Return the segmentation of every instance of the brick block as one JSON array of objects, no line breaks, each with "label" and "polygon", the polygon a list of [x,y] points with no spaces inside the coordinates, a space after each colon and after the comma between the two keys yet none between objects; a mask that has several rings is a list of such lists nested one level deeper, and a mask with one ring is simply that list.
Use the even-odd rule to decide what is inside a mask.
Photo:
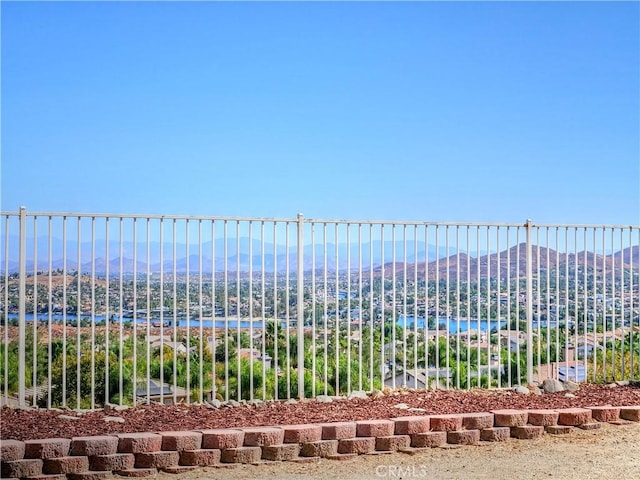
[{"label": "brick block", "polygon": [[111,455],[117,453],[119,440],[116,436],[109,436],[105,435],[103,436],[73,437],[71,441],[70,455],[90,456],[101,455]]},{"label": "brick block", "polygon": [[434,415],[429,417],[431,431],[444,431],[444,432],[460,430],[462,429],[462,423],[463,419],[461,415],[452,414],[450,415]]},{"label": "brick block", "polygon": [[302,444],[301,448],[300,455],[304,457],[322,457],[322,458],[337,454],[338,444],[338,440],[319,440],[321,441],[306,443]]},{"label": "brick block", "polygon": [[198,468],[195,466],[173,466],[171,467],[167,467],[162,469],[162,471],[167,473],[179,475],[182,474],[187,473],[196,469]]},{"label": "brick block", "polygon": [[[365,420],[356,422],[356,437],[373,437],[390,436],[394,434],[395,428],[395,423],[390,420],[377,420]],[[344,452],[348,454],[353,452]]]},{"label": "brick block", "polygon": [[47,474],[56,474],[79,473],[89,470],[89,459],[85,456],[68,456],[66,457],[61,457],[48,459],[44,460],[43,472]]},{"label": "brick block", "polygon": [[117,475],[126,477],[137,478],[152,476],[157,474],[158,470],[155,468],[132,468],[124,470],[115,472]]},{"label": "brick block", "polygon": [[178,466],[180,456],[178,452],[174,451],[159,451],[155,452],[143,452],[135,454],[135,462],[134,466],[137,468],[155,468],[162,469],[166,467],[174,466]]},{"label": "brick block", "polygon": [[221,450],[221,462],[226,463],[237,463],[250,464],[259,462],[262,455],[262,449],[257,446],[249,446],[245,447],[240,447]]},{"label": "brick block", "polygon": [[28,440],[24,442],[25,446],[25,459],[44,459],[60,457],[64,457],[69,455],[71,441],[69,439],[57,438],[52,439]]},{"label": "brick block", "polygon": [[618,420],[620,417],[620,407],[604,406],[596,406],[594,407],[586,407],[591,411],[593,419],[599,422],[610,422]]},{"label": "brick block", "polygon": [[640,422],[640,406],[621,406],[620,409],[620,418],[626,420],[636,422]]},{"label": "brick block", "polygon": [[291,462],[296,463],[317,463],[320,461],[320,457],[299,457],[294,459],[290,460]]},{"label": "brick block", "polygon": [[216,465],[220,462],[221,452],[219,449],[196,449],[198,450],[182,451],[180,453],[180,457],[179,464],[186,466],[211,466]]},{"label": "brick block", "polygon": [[496,410],[491,412],[494,414],[494,425],[497,426],[507,427],[522,426],[526,425],[528,421],[528,412],[524,410],[504,409],[506,410]]},{"label": "brick block", "polygon": [[244,446],[259,446],[282,445],[284,438],[284,430],[276,427],[252,427],[250,428],[243,428],[244,434]]},{"label": "brick block", "polygon": [[372,456],[381,455],[389,455],[395,453],[394,451],[375,450],[373,451],[368,453],[367,455],[374,455]]},{"label": "brick block", "polygon": [[8,439],[6,440],[0,440],[0,460],[4,462],[11,461],[20,460],[24,458],[25,450],[25,446],[24,442],[16,440]]},{"label": "brick block", "polygon": [[286,443],[288,444],[266,446],[262,447],[262,454],[261,458],[265,460],[280,461],[291,460],[299,457],[300,449],[300,444],[296,443]]},{"label": "brick block", "polygon": [[1,472],[3,478],[17,478],[41,475],[43,472],[43,460],[39,459],[23,459],[19,460],[15,460],[2,462]]},{"label": "brick block", "polygon": [[152,433],[126,433],[116,435],[119,439],[118,448],[118,453],[143,453],[156,452],[161,450],[162,442],[162,436]]},{"label": "brick block", "polygon": [[566,409],[559,409],[558,425],[564,425],[575,426],[590,422],[592,418],[591,410],[583,408],[568,408]]},{"label": "brick block", "polygon": [[480,438],[482,441],[493,442],[500,442],[508,440],[510,437],[510,427],[492,427],[490,428],[480,430]]},{"label": "brick block", "polygon": [[108,480],[112,478],[111,472],[96,472],[86,471],[88,472],[72,473],[67,474],[67,478],[70,480]]},{"label": "brick block", "polygon": [[598,429],[602,427],[602,423],[598,422],[591,422],[583,424],[576,426],[579,428],[585,430],[593,430]]},{"label": "brick block", "polygon": [[451,431],[447,432],[447,443],[457,445],[477,445],[480,440],[480,430],[475,429],[473,430],[469,430]]},{"label": "brick block", "polygon": [[308,443],[318,441],[322,439],[322,428],[320,425],[310,424],[305,424],[301,425],[294,425],[284,426],[280,427],[284,430],[284,443]]},{"label": "brick block", "polygon": [[430,428],[429,416],[405,416],[403,417],[398,417],[393,419],[395,426],[394,434],[397,435],[412,435],[411,434],[428,432]]},{"label": "brick block", "polygon": [[350,460],[355,458],[359,455],[355,453],[348,453],[344,454],[338,453],[334,455],[332,455],[327,457],[328,460],[336,460],[341,461]]},{"label": "brick block", "polygon": [[629,425],[634,423],[634,422],[627,420],[615,420],[617,421],[608,422],[612,425],[620,426],[625,425]]},{"label": "brick block", "polygon": [[414,455],[423,453],[429,450],[431,448],[427,447],[409,447],[401,449],[398,452],[410,455]]},{"label": "brick block", "polygon": [[557,435],[561,435],[568,434],[572,432],[574,427],[570,426],[560,425],[551,425],[553,426],[548,426],[544,427],[546,432],[550,434]]},{"label": "brick block", "polygon": [[447,431],[431,431],[433,432],[428,432],[413,434],[411,436],[411,446],[420,448],[423,447],[427,447],[431,448],[435,447],[439,447],[447,443]]},{"label": "brick block", "polygon": [[210,429],[206,430],[201,430],[202,436],[202,449],[219,449],[238,448],[243,446],[245,433],[241,430],[233,429]]},{"label": "brick block", "polygon": [[343,439],[339,440],[338,447],[338,453],[343,454],[366,454],[375,450],[376,442],[374,437],[355,437],[357,438]]},{"label": "brick block", "polygon": [[347,438],[352,438],[356,436],[357,427],[355,422],[334,422],[332,423],[323,423],[319,425],[322,427],[322,440],[339,440]]},{"label": "brick block", "polygon": [[519,439],[532,439],[541,437],[544,433],[546,427],[542,426],[525,425],[523,426],[517,426],[511,427],[511,432],[510,430],[511,437]]},{"label": "brick block", "polygon": [[65,474],[40,474],[42,475],[38,475],[29,477],[25,477],[25,480],[67,480],[67,475]]},{"label": "brick block", "polygon": [[202,444],[202,433],[194,431],[175,431],[171,432],[157,432],[162,438],[161,450],[166,451],[173,451],[194,450],[200,449]]},{"label": "brick block", "polygon": [[376,437],[375,445],[375,449],[379,451],[397,451],[401,449],[409,447],[411,443],[411,437],[408,435],[392,435],[394,436],[380,437]]},{"label": "brick block", "polygon": [[541,409],[537,410],[528,410],[528,423],[535,426],[548,426],[557,425],[559,414],[556,410]]},{"label": "brick block", "polygon": [[468,413],[460,414],[462,417],[462,427],[467,430],[481,430],[491,428],[494,426],[494,416],[492,413],[482,412],[475,413]]},{"label": "brick block", "polygon": [[134,468],[135,460],[134,454],[128,453],[115,453],[117,454],[101,455],[96,455],[89,457],[89,470],[100,471],[117,471],[130,469]]}]

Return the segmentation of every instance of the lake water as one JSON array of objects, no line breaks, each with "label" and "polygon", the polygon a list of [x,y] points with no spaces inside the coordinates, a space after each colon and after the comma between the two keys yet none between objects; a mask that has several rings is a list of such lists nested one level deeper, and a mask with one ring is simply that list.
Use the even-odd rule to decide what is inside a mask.
[{"label": "lake water", "polygon": [[[494,328],[497,329],[499,324],[502,329],[506,326],[506,321],[502,319],[499,323],[498,320],[480,320],[452,319],[440,318],[438,322],[439,328],[441,330],[447,330],[451,333],[464,332],[470,330],[475,330],[486,331]],[[416,322],[416,318],[412,316],[406,316],[406,322],[407,328],[413,328],[415,322],[418,329],[424,329],[425,325],[425,317],[418,317]],[[401,316],[397,321],[396,324],[403,327],[405,323],[405,317]]]},{"label": "lake water", "polygon": [[[230,328],[238,328],[238,323],[237,319],[230,319],[226,322],[223,320],[215,320],[215,329],[225,329],[225,324]],[[212,328],[213,320],[204,320],[201,322],[192,318],[189,322],[189,328],[198,329],[201,323],[204,328]],[[62,322],[64,318],[62,314],[51,314],[51,322],[58,323]],[[95,321],[96,325],[104,324],[106,316],[102,315],[95,315]],[[240,320],[240,329],[246,329],[250,328],[251,322],[247,320]],[[37,318],[39,322],[48,322],[49,318],[49,314],[38,314]],[[253,328],[260,329],[263,327],[263,320],[253,320]],[[66,322],[76,321],[77,316],[73,314],[66,314]],[[32,322],[34,318],[34,313],[26,313],[24,319],[28,322]],[[186,327],[187,323],[186,319],[178,319],[177,327]],[[117,324],[121,321],[119,316],[115,315],[111,317],[113,324]],[[146,326],[146,319],[137,319],[137,324]],[[18,319],[18,314],[8,314],[8,319]],[[173,319],[167,316],[162,320],[168,325]],[[152,325],[155,324],[159,326],[160,318],[152,320]],[[81,315],[81,318],[91,321],[91,317],[86,315]],[[123,323],[132,322],[133,318],[124,318]],[[285,327],[285,322],[281,320],[280,327]],[[290,325],[295,324],[295,320],[290,320]]]},{"label": "lake water", "polygon": [[[447,330],[451,333],[463,332],[470,330],[490,331],[492,329],[498,329],[498,321],[494,319],[490,321],[486,320],[479,320],[453,319],[439,318],[439,330]],[[226,324],[229,329],[239,328],[237,319],[230,318],[227,322],[223,320],[215,320],[215,329],[224,329]],[[192,319],[188,322],[190,328],[198,329],[201,324],[206,328],[211,328],[214,322],[210,319],[201,320]],[[553,320],[538,322],[536,319],[533,323],[533,329],[555,327],[559,324],[557,320]],[[416,320],[414,316],[406,316],[406,327],[413,330]],[[425,329],[425,317],[417,317],[417,329]],[[63,321],[63,314],[51,314],[52,322],[59,323]],[[240,322],[240,329],[249,329],[252,323],[243,318]],[[261,320],[253,320],[253,329],[261,329],[265,323]],[[38,322],[48,322],[49,314],[37,314]],[[103,324],[105,320],[105,315],[95,315],[95,321],[97,325]],[[187,327],[186,319],[180,318],[177,323],[177,327]],[[66,322],[75,321],[77,317],[73,314],[66,314]],[[27,322],[33,321],[34,313],[28,313],[24,316]],[[404,316],[400,316],[395,324],[404,327]],[[116,324],[120,322],[120,316],[112,315],[112,322]],[[502,319],[499,323],[499,329],[505,329],[507,322]],[[165,323],[171,326],[172,317],[168,316],[163,319]],[[139,319],[136,324],[146,326],[146,319]],[[151,323],[159,326],[160,319],[153,318]],[[18,319],[18,314],[8,314],[9,319]],[[279,324],[280,329],[285,327],[285,321],[281,320]],[[296,324],[296,319],[290,319],[290,327]],[[133,318],[123,318],[124,323],[131,322]],[[80,318],[91,320],[89,316],[83,314]]]}]

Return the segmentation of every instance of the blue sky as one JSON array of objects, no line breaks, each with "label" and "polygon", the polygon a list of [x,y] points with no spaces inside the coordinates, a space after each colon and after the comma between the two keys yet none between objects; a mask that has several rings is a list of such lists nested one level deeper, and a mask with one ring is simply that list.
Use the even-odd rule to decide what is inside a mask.
[{"label": "blue sky", "polygon": [[439,3],[433,2],[195,3],[2,2],[2,120],[1,209],[13,211],[23,204],[31,211],[103,212],[261,217],[293,217],[300,211],[310,218],[511,222],[639,224],[640,220],[640,6],[637,2]]}]

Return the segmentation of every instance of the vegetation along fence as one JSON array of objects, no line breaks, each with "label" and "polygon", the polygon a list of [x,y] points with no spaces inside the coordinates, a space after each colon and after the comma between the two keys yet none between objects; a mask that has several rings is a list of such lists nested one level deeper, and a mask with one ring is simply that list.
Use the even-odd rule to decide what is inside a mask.
[{"label": "vegetation along fence", "polygon": [[164,402],[312,397],[388,387],[437,388],[505,387],[553,378],[578,381],[640,380],[640,226],[439,223],[307,219],[300,215],[288,219],[61,213],[32,213],[23,208],[18,212],[1,212],[0,362],[2,403],[91,408],[105,403]]}]

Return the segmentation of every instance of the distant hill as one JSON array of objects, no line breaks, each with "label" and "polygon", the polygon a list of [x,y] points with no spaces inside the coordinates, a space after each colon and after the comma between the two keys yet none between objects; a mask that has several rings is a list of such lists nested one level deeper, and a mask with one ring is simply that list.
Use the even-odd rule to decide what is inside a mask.
[{"label": "distant hill", "polygon": [[[464,253],[456,254],[427,263],[410,263],[390,262],[384,264],[385,278],[391,278],[395,264],[396,277],[404,275],[405,269],[408,278],[414,278],[416,270],[419,278],[425,278],[426,271],[430,280],[438,278],[445,279],[448,271],[450,279],[456,279],[459,275],[461,280],[467,279],[468,274],[473,280],[478,278],[478,272],[481,279],[492,278],[497,278],[499,269],[500,278],[504,279],[509,275],[512,279],[518,275],[523,279],[526,273],[526,244],[522,243],[506,250],[496,253],[473,257]],[[586,263],[588,269],[593,269],[599,277],[614,274],[618,278],[623,267],[628,269],[633,258],[633,271],[640,271],[640,246],[634,246],[609,255],[603,255],[587,251],[565,254],[550,248],[532,245],[532,266],[534,274],[539,270],[556,269],[564,270],[568,264],[569,271],[575,269],[576,261],[579,268]],[[377,267],[373,270],[377,275],[381,274],[383,268]]]}]

